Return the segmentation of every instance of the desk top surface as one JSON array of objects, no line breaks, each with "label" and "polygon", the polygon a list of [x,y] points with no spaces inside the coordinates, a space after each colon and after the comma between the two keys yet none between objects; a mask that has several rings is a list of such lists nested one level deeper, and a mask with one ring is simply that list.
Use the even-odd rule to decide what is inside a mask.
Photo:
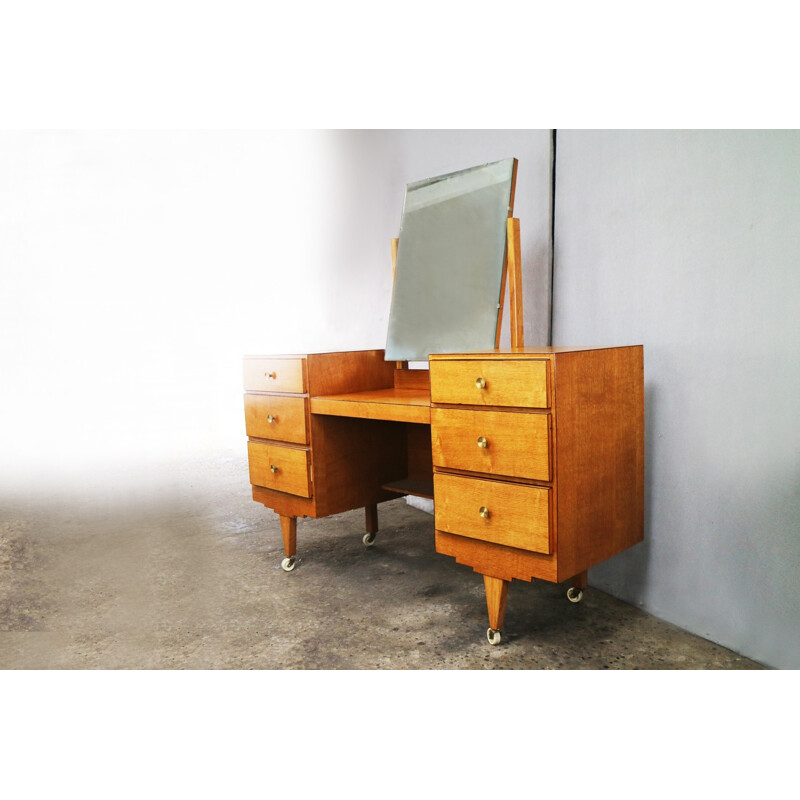
[{"label": "desk top surface", "polygon": [[430,409],[431,403],[429,390],[416,388],[384,388],[343,394],[311,397],[311,413],[395,421],[416,422],[424,424],[430,424]]}]

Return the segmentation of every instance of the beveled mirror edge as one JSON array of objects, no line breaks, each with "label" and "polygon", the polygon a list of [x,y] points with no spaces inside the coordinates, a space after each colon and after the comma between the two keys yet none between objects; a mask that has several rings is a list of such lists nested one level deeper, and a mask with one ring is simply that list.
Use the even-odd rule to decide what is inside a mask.
[{"label": "beveled mirror edge", "polygon": [[[475,172],[485,168],[510,162],[510,183],[507,210],[507,220],[513,217],[518,166],[518,160],[515,156],[472,166],[431,177],[410,182],[406,184],[398,238],[391,239],[392,255],[392,289],[390,302],[389,325],[391,325],[391,316],[394,305],[397,278],[396,273],[399,252],[402,240],[403,222],[407,209],[409,192],[424,186],[431,186],[463,173]],[[495,332],[495,348],[499,347],[508,276],[508,263],[509,243],[507,235],[504,231],[504,245],[500,288]],[[413,358],[404,356],[405,360],[401,361],[387,355],[386,360],[396,361],[397,366],[413,364],[420,366],[427,363],[427,355]],[[387,351],[389,344],[387,331]]]}]

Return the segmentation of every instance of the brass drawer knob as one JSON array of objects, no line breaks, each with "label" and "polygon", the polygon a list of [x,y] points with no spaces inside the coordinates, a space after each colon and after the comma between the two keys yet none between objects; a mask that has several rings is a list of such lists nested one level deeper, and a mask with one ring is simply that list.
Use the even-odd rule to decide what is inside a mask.
[{"label": "brass drawer knob", "polygon": [[267,417],[267,419],[268,423],[272,424],[273,423],[277,420],[276,419],[272,414],[268,414]]},{"label": "brass drawer knob", "polygon": [[265,373],[265,377],[269,379],[273,379],[273,380],[277,378],[276,372],[268,372],[270,373]]},{"label": "brass drawer knob", "polygon": [[475,380],[475,384],[476,388],[481,389],[485,389],[486,385],[486,381],[483,377],[479,377]]},{"label": "brass drawer knob", "polygon": [[278,469],[278,467],[274,465],[270,465],[270,468],[271,472],[276,473],[277,473]]},{"label": "brass drawer knob", "polygon": [[488,519],[490,518],[490,514],[489,509],[485,507],[481,507],[479,510],[479,515],[484,519]]},{"label": "brass drawer knob", "polygon": [[489,443],[488,442],[488,441],[485,437],[481,436],[477,438],[477,444],[479,448],[483,448],[484,449],[488,448]]}]

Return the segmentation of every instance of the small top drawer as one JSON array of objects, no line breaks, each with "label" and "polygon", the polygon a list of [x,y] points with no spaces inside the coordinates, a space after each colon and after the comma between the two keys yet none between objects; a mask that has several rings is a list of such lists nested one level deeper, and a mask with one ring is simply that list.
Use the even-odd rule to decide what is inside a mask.
[{"label": "small top drawer", "polygon": [[245,391],[268,391],[294,393],[305,393],[306,387],[304,364],[304,360],[300,358],[268,358],[254,357],[244,359],[243,371]]},{"label": "small top drawer", "polygon": [[430,360],[431,402],[441,403],[533,408],[549,408],[548,373],[548,359],[525,359],[513,360],[487,359],[477,360]]}]

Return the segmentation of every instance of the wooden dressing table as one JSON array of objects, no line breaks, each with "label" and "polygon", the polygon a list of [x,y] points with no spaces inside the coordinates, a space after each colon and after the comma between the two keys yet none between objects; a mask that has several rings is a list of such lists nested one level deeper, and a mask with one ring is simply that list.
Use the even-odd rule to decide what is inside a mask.
[{"label": "wooden dressing table", "polygon": [[364,506],[366,510],[366,543],[371,544],[378,530],[377,504],[403,493],[433,498],[435,508],[435,548],[484,575],[489,617],[488,641],[498,643],[510,580],[571,581],[569,599],[579,601],[589,568],[643,539],[644,406],[642,346],[610,348],[514,348],[430,356],[430,371],[396,369],[381,350],[246,358],[244,372],[248,449],[253,498],[280,514],[286,557],[282,565],[287,571],[295,568],[297,517],[321,517]]},{"label": "wooden dressing table", "polygon": [[[524,347],[518,222],[512,215],[517,160],[507,160],[408,186],[421,192],[404,209],[406,253],[417,258],[420,243],[412,238],[416,224],[424,231],[424,243],[439,238],[434,257],[416,277],[425,284],[455,241],[458,269],[492,237],[494,250],[480,255],[470,276],[481,282],[493,257],[498,260],[487,304],[485,288],[469,302],[488,308],[482,328],[494,341],[494,347],[428,354],[429,370],[410,370],[404,361],[387,361],[384,349],[282,356],[251,356],[244,359],[244,399],[252,498],[279,513],[286,556],[281,565],[288,572],[296,566],[297,518],[325,516],[365,507],[365,545],[373,544],[378,530],[377,504],[403,494],[434,499],[436,552],[451,556],[484,576],[491,644],[499,644],[510,580],[572,581],[567,596],[575,603],[581,599],[588,568],[643,540],[644,434],[643,347]],[[460,191],[467,195],[464,232],[444,235],[425,215],[457,197]],[[477,232],[475,195],[488,189],[497,195],[485,204],[494,215],[487,233]],[[498,348],[507,281],[509,293],[511,348]],[[449,317],[464,339],[472,337],[472,306]],[[407,276],[399,292],[396,274],[393,301],[405,291],[413,306],[405,314],[415,317],[415,298]],[[390,316],[389,345],[403,352],[403,326],[393,327]],[[392,258],[396,266],[399,240],[392,240]],[[426,290],[437,297],[450,293],[446,283],[439,292]]]}]

